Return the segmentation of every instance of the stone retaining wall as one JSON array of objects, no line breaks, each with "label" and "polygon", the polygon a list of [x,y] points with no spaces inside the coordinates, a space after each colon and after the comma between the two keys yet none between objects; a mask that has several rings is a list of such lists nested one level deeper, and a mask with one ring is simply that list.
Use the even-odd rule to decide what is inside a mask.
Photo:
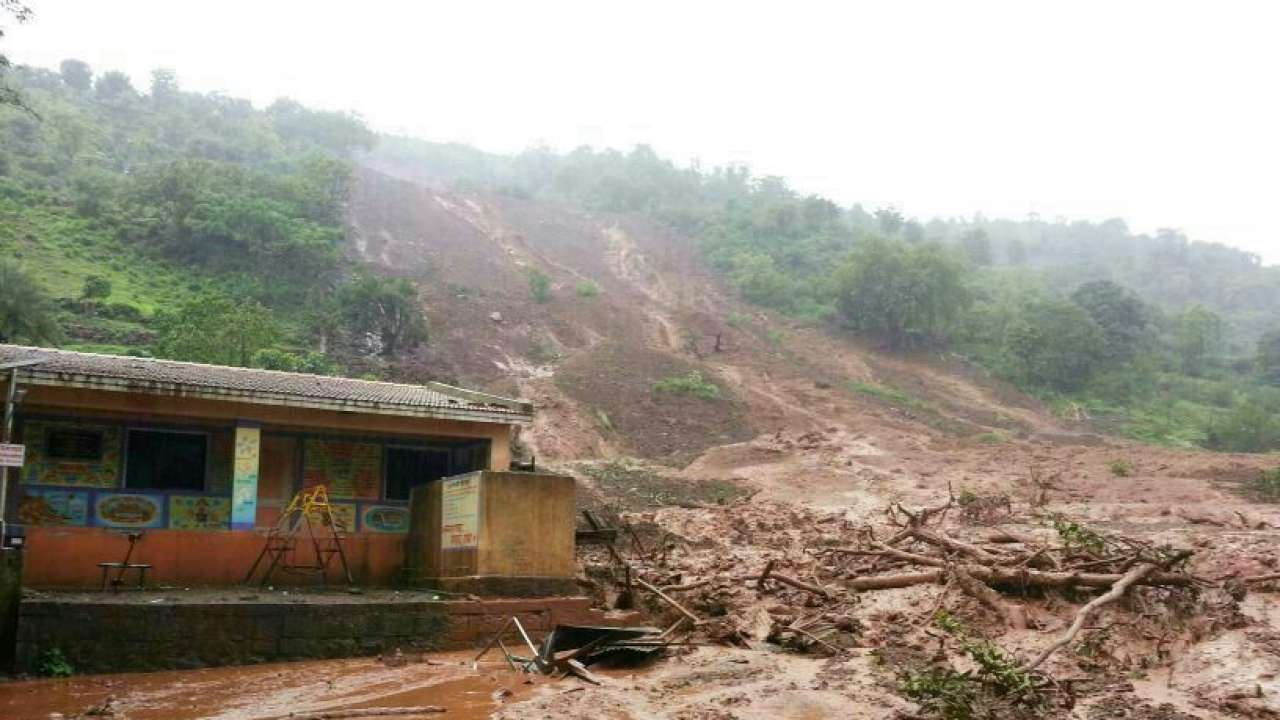
[{"label": "stone retaining wall", "polygon": [[589,598],[557,598],[553,599],[449,602],[335,602],[313,603],[257,602],[194,603],[140,602],[71,602],[59,600],[24,600],[21,605],[17,641],[17,666],[20,671],[37,672],[46,653],[56,648],[77,672],[109,672],[203,667],[277,661],[374,655],[397,647],[407,651],[471,648],[488,640],[511,615],[517,616],[531,634],[540,635],[558,624],[601,624],[604,616],[590,608]]}]

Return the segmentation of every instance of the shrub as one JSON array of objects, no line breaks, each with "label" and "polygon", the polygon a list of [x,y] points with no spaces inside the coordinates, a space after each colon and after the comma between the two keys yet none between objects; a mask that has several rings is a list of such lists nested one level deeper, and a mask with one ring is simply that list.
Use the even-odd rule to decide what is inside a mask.
[{"label": "shrub", "polygon": [[112,289],[112,283],[108,278],[98,275],[89,275],[84,279],[81,293],[81,297],[88,300],[97,299],[102,299],[110,296]]},{"label": "shrub", "polygon": [[1253,487],[1256,493],[1265,500],[1271,502],[1276,502],[1280,501],[1280,468],[1276,468],[1268,471],[1262,471],[1257,479],[1255,479]]},{"label": "shrub", "polygon": [[1211,421],[1206,429],[1206,446],[1212,449],[1236,452],[1263,452],[1276,448],[1280,443],[1280,424],[1271,412],[1256,402],[1251,400],[1245,402],[1229,413]]},{"label": "shrub", "polygon": [[59,648],[55,647],[48,649],[41,654],[36,669],[38,674],[49,677],[68,677],[74,674],[74,668],[67,660]]},{"label": "shrub", "polygon": [[539,303],[546,303],[551,297],[550,287],[551,283],[550,278],[544,273],[539,270],[535,269],[530,271],[528,280],[531,294],[534,300]]},{"label": "shrub", "polygon": [[581,280],[575,286],[575,293],[578,297],[587,298],[594,298],[600,294],[599,287],[593,282],[589,280]]},{"label": "shrub", "polygon": [[1131,476],[1133,470],[1132,466],[1128,461],[1117,459],[1110,461],[1108,466],[1113,476],[1122,478]]},{"label": "shrub", "polygon": [[100,308],[99,313],[102,317],[129,322],[140,322],[144,321],[145,317],[141,309],[127,302],[113,302],[105,305]]},{"label": "shrub", "polygon": [[707,400],[715,400],[721,398],[721,391],[718,386],[705,380],[700,371],[694,370],[683,376],[673,376],[665,378],[655,383],[654,388],[656,392],[698,397]]}]

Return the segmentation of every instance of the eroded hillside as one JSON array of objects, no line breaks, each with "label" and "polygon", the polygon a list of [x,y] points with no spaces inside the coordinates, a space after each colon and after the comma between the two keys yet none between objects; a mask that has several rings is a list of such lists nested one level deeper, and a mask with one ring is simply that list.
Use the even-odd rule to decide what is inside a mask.
[{"label": "eroded hillside", "polygon": [[[1044,534],[1049,518],[1062,515],[1106,533],[1195,549],[1192,569],[1206,579],[1273,573],[1278,512],[1250,500],[1249,485],[1269,458],[1167,449],[1093,435],[1085,422],[1055,418],[1033,399],[949,358],[892,356],[821,328],[801,326],[734,300],[701,265],[690,241],[634,216],[586,213],[501,194],[440,191],[364,169],[350,205],[358,252],[389,272],[418,278],[434,336],[400,372],[439,376],[533,399],[540,415],[520,440],[541,463],[577,471],[593,504],[625,511],[703,549],[676,560],[686,581],[713,573],[730,554],[743,564],[774,560],[784,567],[812,568],[804,527],[825,538],[833,518],[847,527],[881,524],[891,502],[924,507],[954,494],[992,504],[1004,525]],[[1170,679],[1112,687],[1084,704],[1094,718],[1117,706],[1149,707],[1153,717],[1226,712],[1275,713],[1280,665],[1264,630],[1278,610],[1265,593],[1245,604],[1245,629],[1217,627],[1177,635],[1176,648],[1155,660],[1138,658],[1140,642],[1125,635],[1112,650],[1124,656],[1098,666],[1145,675],[1153,661]],[[763,676],[731,664],[739,659],[703,655],[662,672],[662,682],[644,696],[648,714],[661,717],[762,717],[838,707],[840,697],[875,698],[869,717],[905,707],[887,685],[857,679],[876,670],[873,655],[859,654],[823,668],[782,664]],[[913,607],[933,601],[910,588],[865,607],[867,627],[897,623],[888,607]],[[622,717],[635,695],[618,687],[571,704],[581,718],[605,701]],[[1175,681],[1173,676],[1212,664],[1225,653],[1253,658],[1236,673]],[[1054,630],[1069,622],[1068,606],[1027,602],[1039,631]],[[716,388],[714,395],[660,391],[657,383],[693,375]],[[660,689],[682,687],[710,669],[725,667],[725,679],[695,693]],[[763,540],[779,513],[793,513],[790,541]],[[549,300],[534,302],[528,277],[536,269],[551,281]],[[1048,640],[1021,629],[1003,640],[1029,652]],[[822,687],[821,692],[795,692],[796,679]],[[1244,703],[1238,694],[1256,688],[1260,695]]]}]

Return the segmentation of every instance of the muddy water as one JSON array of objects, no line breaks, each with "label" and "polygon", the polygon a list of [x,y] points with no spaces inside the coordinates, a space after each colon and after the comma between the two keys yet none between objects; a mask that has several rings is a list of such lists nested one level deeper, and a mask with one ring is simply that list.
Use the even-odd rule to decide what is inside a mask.
[{"label": "muddy water", "polygon": [[515,674],[501,661],[472,666],[473,653],[441,653],[417,657],[400,667],[390,667],[375,658],[268,664],[252,666],[169,672],[117,674],[0,683],[0,720],[48,720],[54,712],[69,719],[108,702],[117,715],[132,720],[252,720],[291,713],[363,707],[410,707],[433,705],[446,707],[449,720],[477,720],[488,717],[502,704],[530,696],[537,686],[553,682],[543,677]]}]

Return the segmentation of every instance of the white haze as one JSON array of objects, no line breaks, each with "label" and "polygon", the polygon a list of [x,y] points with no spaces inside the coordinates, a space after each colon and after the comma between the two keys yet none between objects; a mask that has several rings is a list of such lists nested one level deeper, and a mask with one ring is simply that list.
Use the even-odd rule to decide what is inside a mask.
[{"label": "white haze", "polygon": [[512,153],[539,142],[564,150],[583,144],[624,148],[644,141],[678,162],[747,163],[758,173],[786,175],[799,190],[872,207],[892,203],[915,217],[970,215],[1088,219],[1124,218],[1138,232],[1176,226],[1196,238],[1236,245],[1280,263],[1280,215],[1274,207],[1280,158],[1279,44],[1273,40],[1280,7],[1267,2],[774,2],[366,2],[29,0],[38,16],[32,24],[11,29],[6,45],[15,61],[52,68],[65,57],[83,58],[97,70],[122,69],[145,89],[152,67],[174,67],[186,88],[248,97],[261,106],[283,94],[321,108],[358,110],[374,128]]}]

